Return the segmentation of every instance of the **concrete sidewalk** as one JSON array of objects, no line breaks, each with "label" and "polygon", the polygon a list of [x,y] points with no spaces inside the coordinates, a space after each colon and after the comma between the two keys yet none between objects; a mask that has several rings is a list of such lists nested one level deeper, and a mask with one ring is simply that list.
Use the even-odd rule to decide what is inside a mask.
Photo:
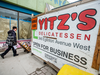
[{"label": "concrete sidewalk", "polygon": [[[17,49],[17,54],[18,52],[19,56],[13,57],[13,53],[11,50],[5,57],[5,59],[2,59],[0,56],[0,75],[56,75],[57,73],[50,67],[43,64],[43,61],[38,58],[37,57],[33,55],[32,57],[31,54],[32,53],[25,53],[23,49]],[[1,51],[0,54],[2,53]]]}]

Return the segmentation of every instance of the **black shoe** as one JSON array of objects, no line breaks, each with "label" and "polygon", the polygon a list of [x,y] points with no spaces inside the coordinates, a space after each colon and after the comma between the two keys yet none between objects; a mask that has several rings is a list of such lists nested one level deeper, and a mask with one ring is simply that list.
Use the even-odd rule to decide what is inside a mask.
[{"label": "black shoe", "polygon": [[20,54],[17,54],[13,56],[18,56]]},{"label": "black shoe", "polygon": [[4,60],[4,55],[1,54],[1,56]]}]

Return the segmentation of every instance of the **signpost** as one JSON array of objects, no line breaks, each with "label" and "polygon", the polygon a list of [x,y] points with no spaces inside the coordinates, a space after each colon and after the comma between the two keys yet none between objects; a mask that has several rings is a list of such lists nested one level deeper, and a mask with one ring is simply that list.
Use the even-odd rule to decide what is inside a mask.
[{"label": "signpost", "polygon": [[[36,30],[32,30],[32,36],[33,34],[31,47],[32,53],[33,53],[46,61],[48,61],[56,66],[60,69],[64,64],[70,65],[77,68],[95,75],[99,74],[98,73],[98,71],[92,68],[92,63],[95,50],[97,38],[99,28],[100,20],[100,2],[99,0],[95,0],[97,1],[94,1],[83,4],[77,6],[73,6],[73,7],[53,12],[39,16],[37,16],[37,26],[34,27],[37,27]],[[32,21],[34,21],[33,19]],[[32,29],[34,29],[33,27]]]}]

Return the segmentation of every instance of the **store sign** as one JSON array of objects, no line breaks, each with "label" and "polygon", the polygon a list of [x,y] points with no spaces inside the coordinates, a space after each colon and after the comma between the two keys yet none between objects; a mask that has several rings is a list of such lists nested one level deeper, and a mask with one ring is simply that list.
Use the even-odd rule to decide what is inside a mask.
[{"label": "store sign", "polygon": [[[87,72],[91,73],[95,75],[97,75],[98,71],[92,68],[91,69],[93,57],[95,49],[97,37],[99,27],[100,19],[100,1],[94,1],[84,4],[80,5],[66,9],[55,12],[54,12],[40,16],[38,17],[37,22],[37,29],[35,32],[33,29],[33,39],[31,47],[32,48],[32,52],[45,60],[50,62],[52,63],[59,68],[60,68],[65,64],[67,64],[75,67]],[[42,53],[38,52],[38,51],[42,51],[40,52]],[[37,49],[35,50],[33,49]]]}]

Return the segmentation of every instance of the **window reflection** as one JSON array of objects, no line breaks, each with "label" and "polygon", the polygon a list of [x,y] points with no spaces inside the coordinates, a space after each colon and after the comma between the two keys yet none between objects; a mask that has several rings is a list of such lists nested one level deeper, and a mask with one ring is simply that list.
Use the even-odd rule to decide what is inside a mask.
[{"label": "window reflection", "polygon": [[[11,29],[12,29],[12,26],[17,26],[17,13],[18,12],[14,11],[8,9],[0,8],[0,41],[6,40],[7,36],[8,36],[7,32]],[[12,20],[16,21],[16,24],[11,22],[14,21]],[[17,36],[18,36],[18,35],[17,34]]]},{"label": "window reflection", "polygon": [[31,37],[31,15],[26,14],[22,13],[19,13],[19,39],[30,39]]},{"label": "window reflection", "polygon": [[[16,29],[18,29],[18,31],[16,31],[17,37],[17,39],[29,39],[31,38],[31,15],[19,12],[7,9],[0,7],[0,41],[5,41],[8,35],[7,32],[12,29],[13,26],[20,27]],[[19,19],[18,18],[18,12],[19,14]],[[18,19],[19,21],[19,25],[18,23]],[[19,34],[18,33],[19,30]],[[19,38],[18,37],[19,35]]]}]

